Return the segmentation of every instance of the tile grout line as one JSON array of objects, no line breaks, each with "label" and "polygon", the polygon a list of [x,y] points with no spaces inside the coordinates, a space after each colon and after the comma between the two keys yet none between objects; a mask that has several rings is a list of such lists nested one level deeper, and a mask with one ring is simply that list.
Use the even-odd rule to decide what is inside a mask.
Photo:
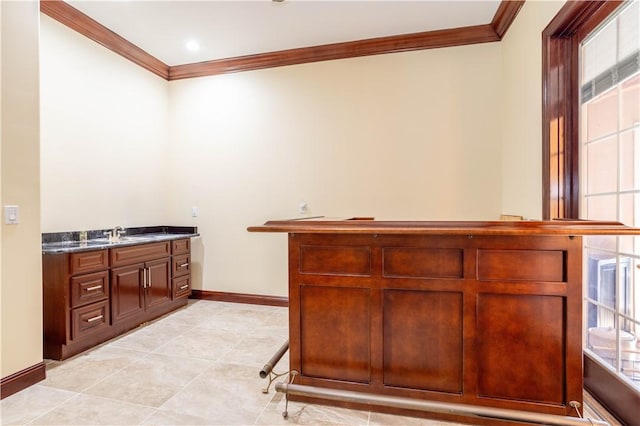
[{"label": "tile grout line", "polygon": [[[117,341],[129,335],[131,335],[157,322],[157,320],[143,327],[139,327],[122,336],[98,346],[84,355],[88,355],[92,352],[105,348],[111,347],[117,349],[141,354],[132,359],[128,358],[127,364],[105,376],[96,382],[78,391],[70,391],[51,386],[41,385],[53,389],[62,390],[75,393],[75,395],[30,421],[30,425],[38,419],[50,413],[69,401],[73,398],[78,398],[82,395],[101,398],[106,400],[113,401],[120,403],[124,402],[129,404],[133,404],[151,408],[155,411],[146,416],[142,423],[158,411],[159,407],[125,401],[120,400],[99,395],[94,395],[86,392],[110,378],[132,366],[137,360],[143,360],[149,358],[158,348],[148,352],[142,351],[124,346],[117,345]],[[158,347],[163,346],[181,334],[178,334]],[[183,334],[196,326],[193,326],[182,333]],[[74,360],[74,358],[67,361]]]},{"label": "tile grout line", "polygon": [[[193,357],[187,357],[191,359],[196,359],[205,361],[209,361],[211,365],[192,378],[191,380],[187,382],[174,392],[172,396],[167,399],[163,404],[156,408],[156,412],[163,411],[162,407],[176,395],[204,375],[211,368],[216,364],[220,363],[223,358],[234,350],[244,339],[239,339],[234,345],[214,359]],[[254,422],[254,425],[264,411],[268,406],[271,401],[267,402]],[[194,325],[185,332],[193,330],[197,328],[201,328],[207,331],[207,328],[199,327],[199,325]],[[166,345],[163,345],[155,349],[158,349]],[[234,331],[232,330],[226,330],[229,331]]]},{"label": "tile grout line", "polygon": [[[64,390],[67,392],[72,392],[76,395],[73,395],[56,405],[50,409],[39,415],[29,421],[28,424],[34,424],[34,422],[55,410],[75,398],[80,398],[78,397],[82,394],[81,393],[73,391],[68,391]],[[50,388],[53,389],[59,390],[61,389],[54,388]],[[39,385],[40,386],[46,387],[47,386]]]}]

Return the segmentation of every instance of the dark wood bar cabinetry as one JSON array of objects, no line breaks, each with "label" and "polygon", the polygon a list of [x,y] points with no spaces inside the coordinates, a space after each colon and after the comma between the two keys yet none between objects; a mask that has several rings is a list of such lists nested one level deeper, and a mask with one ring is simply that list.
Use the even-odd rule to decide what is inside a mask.
[{"label": "dark wood bar cabinetry", "polygon": [[43,254],[43,290],[44,358],[62,360],[74,355],[178,308],[186,305],[191,292],[190,273],[190,238],[182,238],[174,240],[136,244],[85,251]]},{"label": "dark wood bar cabinetry", "polygon": [[111,284],[113,324],[145,315],[147,311],[171,301],[172,296],[170,270],[171,259],[170,242],[163,242],[111,249],[110,257],[112,266],[111,275]]},{"label": "dark wood bar cabinetry", "polygon": [[[578,415],[570,403],[583,401],[582,338],[582,235],[634,233],[638,231],[613,222],[400,222],[311,220],[307,221],[274,221],[248,229],[253,232],[288,232],[290,341],[290,368],[299,372],[294,384],[408,398],[568,416]],[[339,401],[339,405],[427,417],[424,412]],[[493,425],[497,420],[457,417],[449,414],[429,414],[428,417]],[[291,399],[332,404],[337,402],[290,394]]]}]

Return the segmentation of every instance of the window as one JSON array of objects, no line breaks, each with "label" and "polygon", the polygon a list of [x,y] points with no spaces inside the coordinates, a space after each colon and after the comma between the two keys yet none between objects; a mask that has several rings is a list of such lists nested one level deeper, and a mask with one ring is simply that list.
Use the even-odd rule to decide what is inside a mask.
[{"label": "window", "polygon": [[[633,0],[620,7],[610,18],[588,35],[580,45],[579,59],[580,67],[580,131],[580,218],[619,221],[631,226],[640,227],[640,32],[640,0]],[[593,237],[585,239],[586,258],[585,319],[586,351],[617,373],[620,377],[640,390],[640,349],[637,345],[640,328],[640,274],[634,274],[640,264],[640,237]]]},{"label": "window", "polygon": [[[638,43],[637,20],[634,26],[624,22],[638,19],[638,0],[616,1],[596,1],[566,2],[542,33],[543,69],[542,93],[543,107],[543,218],[603,218],[617,220],[640,227],[640,204],[635,175],[640,175],[638,161],[640,142],[637,123],[630,127],[624,124],[632,108],[619,104],[634,84],[627,68],[634,60],[625,61],[633,43]],[[592,330],[590,340],[585,335],[585,345],[590,344],[592,349],[585,348],[584,367],[584,386],[624,423],[637,423],[637,408],[640,404],[640,389],[634,376],[628,377],[638,365],[626,356],[636,343],[633,333],[638,333],[638,317],[640,285],[639,237],[588,239],[585,254],[585,328],[601,328],[606,331]],[[597,113],[597,107],[614,119],[597,123],[580,122],[580,112],[590,108],[592,116]],[[584,168],[615,171],[598,177],[587,173]],[[605,33],[599,41],[595,41],[596,29],[605,29]],[[580,58],[591,54],[601,55],[587,60],[581,65]],[[615,24],[616,14],[626,11],[625,15]],[[616,122],[615,130],[601,127]],[[601,47],[615,39],[616,46]],[[607,84],[605,76],[608,71],[611,84]]]}]

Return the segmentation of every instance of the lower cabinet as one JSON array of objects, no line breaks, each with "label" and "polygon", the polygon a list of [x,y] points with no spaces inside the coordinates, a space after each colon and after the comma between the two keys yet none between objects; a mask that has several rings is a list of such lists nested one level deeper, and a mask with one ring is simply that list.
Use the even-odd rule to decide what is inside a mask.
[{"label": "lower cabinet", "polygon": [[143,313],[153,307],[171,302],[172,298],[172,292],[170,274],[170,257],[144,262],[111,270],[111,303],[114,323]]},{"label": "lower cabinet", "polygon": [[190,270],[190,239],[186,239],[142,244],[83,252],[43,255],[43,294],[44,358],[62,360],[88,349],[153,319],[186,305],[188,297],[191,293]]}]

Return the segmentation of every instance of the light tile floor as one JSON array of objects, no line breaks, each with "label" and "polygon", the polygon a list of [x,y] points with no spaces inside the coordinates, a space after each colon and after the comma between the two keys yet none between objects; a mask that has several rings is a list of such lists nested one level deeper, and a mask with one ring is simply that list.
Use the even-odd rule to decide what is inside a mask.
[{"label": "light tile floor", "polygon": [[[191,301],[187,307],[64,362],[47,362],[47,379],[1,401],[0,416],[2,425],[292,425],[456,425],[442,422],[290,402],[288,420],[282,417],[285,401],[283,395],[271,389],[269,394],[261,393],[268,381],[259,378],[258,372],[288,338],[287,308],[204,301]],[[276,372],[286,371],[289,355],[285,355],[275,368]],[[599,416],[589,409],[585,413],[593,419]]]}]

